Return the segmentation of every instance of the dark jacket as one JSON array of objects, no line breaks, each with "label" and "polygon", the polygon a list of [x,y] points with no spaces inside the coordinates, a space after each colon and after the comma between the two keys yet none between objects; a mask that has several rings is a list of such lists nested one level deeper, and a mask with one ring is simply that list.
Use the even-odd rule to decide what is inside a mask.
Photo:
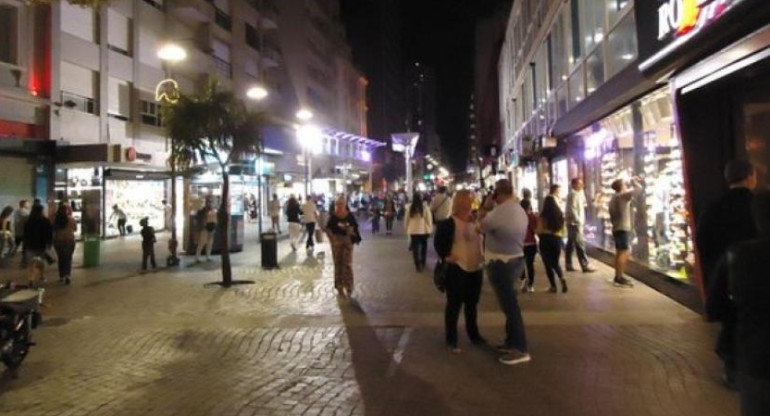
[{"label": "dark jacket", "polygon": [[[333,211],[326,225],[327,230],[334,235],[345,236],[352,227],[351,237],[352,243],[357,244],[361,242],[362,238],[359,231],[359,227],[354,215],[352,213],[348,213],[347,217],[343,218],[339,218]],[[340,223],[347,223],[349,227],[342,227]]]},{"label": "dark jacket", "polygon": [[142,244],[144,246],[152,246],[156,241],[155,231],[153,227],[149,226],[146,226],[141,228]]},{"label": "dark jacket", "polygon": [[52,225],[48,219],[44,217],[31,217],[24,226],[24,246],[26,250],[43,251],[52,245],[53,239],[53,229]]},{"label": "dark jacket", "polygon": [[455,231],[455,223],[453,217],[449,217],[448,219],[440,221],[436,223],[436,229],[434,239],[434,248],[438,256],[443,260],[450,255],[453,247],[453,242]]},{"label": "dark jacket", "polygon": [[300,217],[301,213],[301,208],[299,204],[295,202],[295,203],[290,202],[287,205],[286,209],[287,221],[293,223],[301,223]]},{"label": "dark jacket", "polygon": [[707,317],[711,320],[719,320],[726,322],[734,320],[734,312],[732,304],[729,298],[730,292],[728,282],[727,264],[725,256],[729,247],[736,243],[753,239],[757,236],[757,232],[752,213],[752,204],[753,194],[748,188],[735,188],[730,190],[722,197],[711,204],[704,213],[697,225],[696,242],[698,248],[703,269],[704,286],[707,290],[706,309]]},{"label": "dark jacket", "polygon": [[769,238],[736,244],[731,248],[728,256],[728,265],[730,280],[730,284],[737,323],[736,333],[737,363],[739,371],[746,372],[754,377],[770,381],[770,301],[770,242]]}]

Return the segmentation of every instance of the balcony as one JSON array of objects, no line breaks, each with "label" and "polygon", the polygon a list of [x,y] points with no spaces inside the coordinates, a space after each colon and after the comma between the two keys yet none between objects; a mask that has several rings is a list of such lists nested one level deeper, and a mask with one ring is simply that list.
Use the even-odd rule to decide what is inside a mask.
[{"label": "balcony", "polygon": [[263,48],[261,56],[263,66],[270,68],[280,66],[282,59],[282,55],[279,48],[271,42],[265,42]]},{"label": "balcony", "polygon": [[232,67],[231,63],[227,61],[216,56],[212,55],[218,75],[224,78],[228,79],[232,79]]},{"label": "balcony", "polygon": [[273,2],[272,0],[261,0],[262,7],[259,11],[262,19],[261,24],[264,29],[277,29],[278,25],[278,17],[280,12],[277,6]]},{"label": "balcony", "polygon": [[216,24],[227,31],[231,31],[232,27],[232,18],[227,14],[221,10],[215,7],[215,20]]},{"label": "balcony", "polygon": [[216,14],[214,5],[206,0],[169,0],[169,4],[167,6],[172,15],[178,18],[183,22],[189,24],[196,25],[200,23],[214,22]]}]

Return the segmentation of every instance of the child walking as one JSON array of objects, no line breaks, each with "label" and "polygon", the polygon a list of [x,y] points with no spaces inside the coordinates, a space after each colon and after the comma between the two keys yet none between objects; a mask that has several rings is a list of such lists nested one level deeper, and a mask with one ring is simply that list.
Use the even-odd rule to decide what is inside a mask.
[{"label": "child walking", "polygon": [[153,269],[157,269],[156,259],[155,261],[154,245],[156,242],[155,232],[153,227],[149,226],[147,217],[140,219],[142,242],[142,249],[143,253],[142,258],[142,270],[147,271],[147,261],[150,260]]}]

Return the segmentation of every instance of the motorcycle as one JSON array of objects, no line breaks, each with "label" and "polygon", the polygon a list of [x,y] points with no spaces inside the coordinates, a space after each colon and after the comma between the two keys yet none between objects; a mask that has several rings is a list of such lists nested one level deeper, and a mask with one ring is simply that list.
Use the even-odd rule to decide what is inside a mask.
[{"label": "motorcycle", "polygon": [[0,286],[0,360],[14,376],[30,349],[35,344],[32,340],[32,332],[42,321],[40,310],[42,304],[44,289],[38,288],[33,285],[23,286],[11,282]]}]

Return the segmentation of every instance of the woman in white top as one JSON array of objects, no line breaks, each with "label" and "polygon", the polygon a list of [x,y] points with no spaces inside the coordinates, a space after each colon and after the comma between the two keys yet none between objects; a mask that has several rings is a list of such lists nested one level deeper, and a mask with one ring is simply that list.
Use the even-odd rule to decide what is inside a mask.
[{"label": "woman in white top", "polygon": [[452,207],[452,216],[448,219],[438,223],[434,244],[437,252],[447,263],[445,288],[447,299],[445,314],[446,343],[453,353],[459,353],[457,327],[460,311],[464,307],[466,331],[472,343],[476,345],[486,344],[485,339],[480,335],[477,320],[477,307],[480,297],[482,284],[483,268],[482,238],[472,214],[473,194],[467,190],[461,190],[455,195]]},{"label": "woman in white top", "polygon": [[427,251],[427,242],[429,237],[432,232],[432,216],[430,210],[423,201],[420,193],[415,193],[406,215],[407,217],[405,223],[406,231],[410,238],[410,245],[414,260],[415,266],[418,272],[422,272],[425,266]]},{"label": "woman in white top", "polygon": [[302,220],[305,226],[307,236],[306,249],[310,250],[314,248],[314,234],[316,223],[318,219],[318,213],[316,204],[312,196],[308,196],[305,202],[302,206]]}]

